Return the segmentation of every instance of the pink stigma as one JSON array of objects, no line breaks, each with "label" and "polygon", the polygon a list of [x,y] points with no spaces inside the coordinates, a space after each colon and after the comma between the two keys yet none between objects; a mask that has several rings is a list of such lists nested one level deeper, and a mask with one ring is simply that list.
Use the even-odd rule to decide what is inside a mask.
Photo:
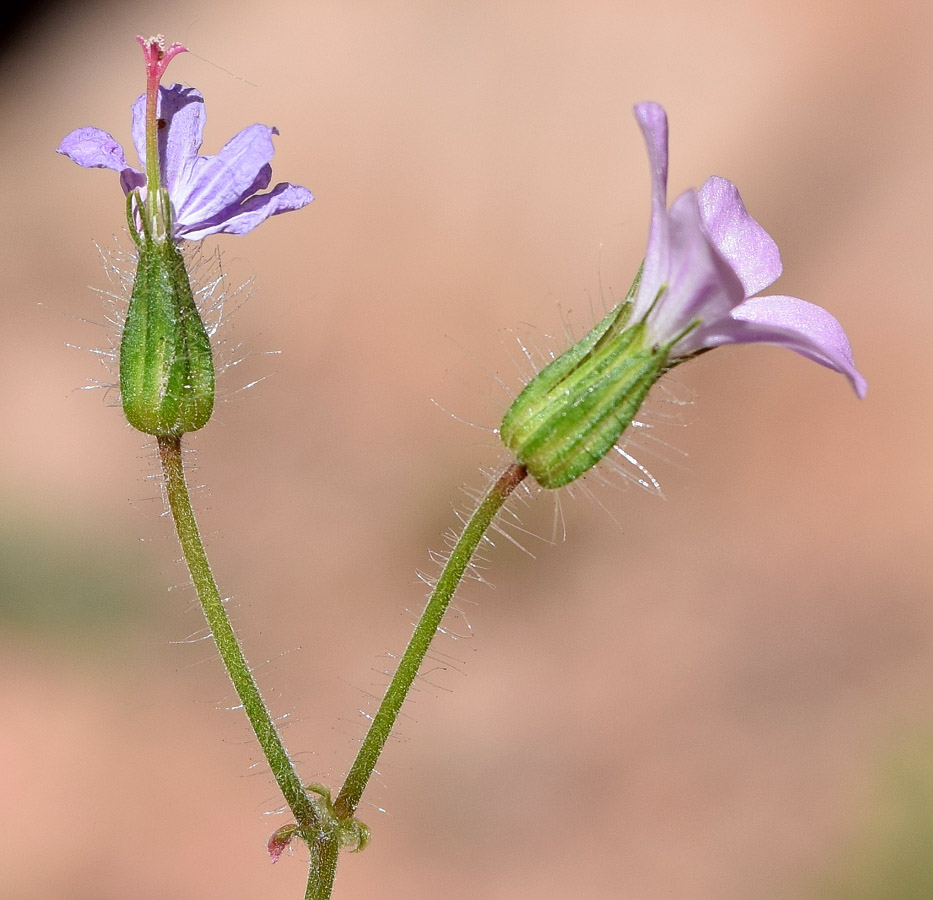
[{"label": "pink stigma", "polygon": [[166,47],[165,38],[161,35],[145,38],[138,35],[137,40],[142,48],[146,65],[148,86],[152,89],[157,87],[170,61],[179,53],[187,52],[187,48],[176,42]]}]

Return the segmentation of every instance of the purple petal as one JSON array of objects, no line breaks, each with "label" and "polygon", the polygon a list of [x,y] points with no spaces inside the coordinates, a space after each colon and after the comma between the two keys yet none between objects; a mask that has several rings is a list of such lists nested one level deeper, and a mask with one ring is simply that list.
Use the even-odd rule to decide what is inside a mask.
[{"label": "purple petal", "polygon": [[860,399],[866,395],[867,383],[855,366],[849,341],[839,322],[825,310],[818,306],[796,298],[783,296],[752,297],[733,310],[730,316],[703,326],[685,339],[683,349],[679,343],[676,351],[686,350],[685,354],[730,343],[771,343],[787,348],[846,376]]},{"label": "purple petal", "polygon": [[745,296],[749,297],[770,286],[781,275],[782,265],[777,245],[762,227],[748,213],[736,186],[726,179],[713,176],[701,188],[698,195],[703,220],[709,234],[720,253],[728,260],[745,287]]},{"label": "purple petal", "polygon": [[658,103],[638,103],[634,108],[635,115],[643,133],[647,148],[651,170],[653,206],[666,209],[666,195],[668,172],[668,124],[665,110]]},{"label": "purple petal", "polygon": [[635,115],[645,139],[651,172],[652,210],[649,237],[640,286],[632,316],[637,319],[646,312],[654,301],[658,290],[667,280],[669,265],[668,253],[670,241],[668,230],[667,203],[666,195],[668,170],[668,127],[666,114],[663,108],[655,103],[639,103],[634,108]]},{"label": "purple petal", "polygon": [[67,156],[82,167],[95,167],[112,169],[121,175],[121,183],[126,193],[146,182],[142,174],[127,164],[122,146],[109,134],[97,128],[85,127],[74,131],[63,139],[57,152]]},{"label": "purple petal", "polygon": [[86,127],[75,130],[63,139],[57,152],[65,155],[83,167],[92,167],[109,168],[119,172],[123,171],[127,166],[122,146],[108,133],[93,127]]},{"label": "purple petal", "polygon": [[732,309],[744,300],[744,290],[736,274],[714,247],[702,223],[696,192],[688,189],[675,201],[668,216],[669,239],[669,269],[664,293],[649,317],[652,339],[659,344],[668,343],[697,319],[706,322],[716,321],[729,315]]},{"label": "purple petal", "polygon": [[271,179],[270,162],[274,153],[272,137],[277,131],[264,125],[256,124],[241,131],[227,142],[217,155],[198,158],[188,175],[187,184],[177,184],[174,194],[170,191],[177,214],[177,222],[182,226],[211,221],[233,208],[234,213],[244,200],[257,190],[266,187]]},{"label": "purple petal", "polygon": [[[177,84],[159,88],[157,98],[158,131],[157,136],[161,180],[169,195],[173,209],[172,237],[198,240],[208,235],[223,232],[245,234],[270,216],[306,206],[314,198],[305,188],[287,183],[278,184],[270,193],[262,194],[272,180],[271,159],[274,153],[272,136],[278,133],[276,129],[257,124],[238,132],[215,156],[199,156],[205,117],[203,96],[196,90]],[[83,166],[109,168],[119,172],[124,193],[139,189],[144,203],[147,175],[127,165],[123,148],[107,133],[95,128],[84,128],[71,133],[61,143],[59,151]],[[144,171],[146,166],[146,95],[141,95],[132,106],[132,136]],[[134,210],[139,218],[138,202]]]},{"label": "purple petal", "polygon": [[224,209],[213,221],[197,221],[187,230],[183,224],[176,230],[176,237],[182,237],[189,240],[198,240],[213,234],[222,233],[245,234],[273,215],[302,208],[313,200],[312,194],[305,188],[287,183],[279,183],[271,192],[252,196],[237,206]]},{"label": "purple petal", "polygon": [[[203,96],[195,89],[176,84],[159,88],[157,108],[157,117],[166,124],[158,129],[158,144],[162,183],[168,190],[177,211],[181,204],[178,190],[188,183],[201,145],[205,116]],[[135,146],[144,170],[146,163],[145,118],[146,98],[144,94],[134,103],[132,111],[132,133]]]}]

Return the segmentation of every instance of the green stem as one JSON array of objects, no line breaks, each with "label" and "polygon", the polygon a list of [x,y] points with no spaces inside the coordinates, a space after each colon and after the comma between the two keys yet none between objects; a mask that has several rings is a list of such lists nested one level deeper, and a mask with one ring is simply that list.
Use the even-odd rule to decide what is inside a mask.
[{"label": "green stem", "polygon": [[519,463],[512,463],[494,484],[480,503],[459,537],[430,597],[408,645],[334,805],[338,817],[344,822],[353,816],[383,748],[393,728],[402,705],[415,679],[438,627],[475,551],[495,517],[511,493],[527,475],[527,469]]},{"label": "green stem", "polygon": [[[330,900],[340,846],[339,835],[322,820],[294,768],[243,655],[212,574],[195,519],[185,479],[180,438],[159,437],[158,441],[169,504],[188,568],[218,650],[274,776],[310,850],[311,858],[305,900]],[[352,819],[373,770],[440,623],[476,549],[507,498],[527,475],[527,468],[515,462],[501,475],[480,503],[460,535],[434,589],[333,807],[338,822]]]},{"label": "green stem", "polygon": [[336,871],[337,859],[339,851],[339,844],[335,836],[331,835],[327,836],[322,835],[309,844],[311,855],[309,875],[305,896],[305,900],[330,900]]},{"label": "green stem", "polygon": [[[312,848],[315,840],[319,839],[318,818],[310,798],[293,766],[246,661],[228,616],[210,568],[190,501],[184,473],[180,438],[159,437],[158,442],[168,500],[183,553],[196,591],[216,645],[276,781],[304,837]],[[329,888],[326,894],[308,894],[313,898],[329,896]]]}]

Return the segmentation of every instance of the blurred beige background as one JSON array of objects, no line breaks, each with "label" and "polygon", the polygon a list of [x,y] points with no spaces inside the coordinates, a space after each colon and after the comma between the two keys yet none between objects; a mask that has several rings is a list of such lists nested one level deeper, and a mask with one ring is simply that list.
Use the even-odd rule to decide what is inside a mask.
[{"label": "blurred beige background", "polygon": [[[45,19],[4,63],[0,349],[2,556],[0,560],[0,897],[21,900],[203,900],[301,897],[306,869],[301,852],[270,867],[263,842],[285,818],[211,647],[204,634],[161,503],[152,448],[124,425],[110,393],[77,389],[110,376],[88,349],[113,339],[97,289],[109,286],[95,247],[122,233],[122,199],[114,173],[82,170],[53,152],[67,131],[94,124],[129,144],[129,106],[143,87],[136,33],[161,32],[194,51],[172,63],[169,79],[194,84],[207,96],[206,153],[254,121],[278,126],[275,178],[308,185],[316,202],[247,236],[214,238],[233,286],[255,275],[254,295],[222,329],[224,359],[248,358],[225,374],[215,420],[195,438],[197,503],[218,577],[262,684],[307,778],[339,784],[385,680],[386,652],[399,653],[424,592],[414,570],[429,569],[462,494],[503,461],[491,430],[520,382],[514,331],[545,349],[563,349],[566,321],[579,330],[625,290],[646,246],[649,172],[631,104],[647,98],[664,103],[671,118],[671,197],[715,173],[731,178],[782,248],[786,272],[776,289],[826,305],[845,325],[871,390],[859,403],[842,378],[777,348],[726,348],[674,373],[677,390],[698,400],[658,431],[670,461],[636,453],[663,485],[663,501],[614,478],[559,500],[567,537],[551,543],[555,499],[539,495],[522,513],[529,556],[500,540],[485,575],[496,587],[468,584],[460,639],[444,638],[360,811],[374,831],[370,849],[341,861],[335,898],[815,898],[844,896],[849,864],[910,865],[906,841],[870,840],[880,817],[906,815],[922,832],[933,816],[923,791],[933,752],[933,612],[931,584],[930,235],[933,8],[922,2],[444,2],[226,3],[100,4]],[[884,774],[905,764],[908,788],[885,814]],[[928,882],[890,896],[931,896]]]}]

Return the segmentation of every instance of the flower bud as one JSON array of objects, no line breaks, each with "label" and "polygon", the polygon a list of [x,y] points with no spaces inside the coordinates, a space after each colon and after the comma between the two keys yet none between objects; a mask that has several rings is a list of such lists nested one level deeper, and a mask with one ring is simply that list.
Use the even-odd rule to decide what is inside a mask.
[{"label": "flower bud", "polygon": [[644,320],[628,326],[632,304],[626,301],[611,312],[579,342],[552,362],[527,385],[506,413],[500,428],[500,435],[504,443],[542,487],[552,489],[566,485],[580,476],[607,454],[637,413],[649,389],[666,370],[670,345],[658,346],[650,342]]},{"label": "flower bud", "polygon": [[214,400],[214,369],[209,339],[195,303],[182,254],[171,240],[153,240],[146,235],[139,242],[139,260],[120,347],[120,388],[124,412],[131,425],[142,432],[161,437],[175,437],[202,428],[211,417]]}]

